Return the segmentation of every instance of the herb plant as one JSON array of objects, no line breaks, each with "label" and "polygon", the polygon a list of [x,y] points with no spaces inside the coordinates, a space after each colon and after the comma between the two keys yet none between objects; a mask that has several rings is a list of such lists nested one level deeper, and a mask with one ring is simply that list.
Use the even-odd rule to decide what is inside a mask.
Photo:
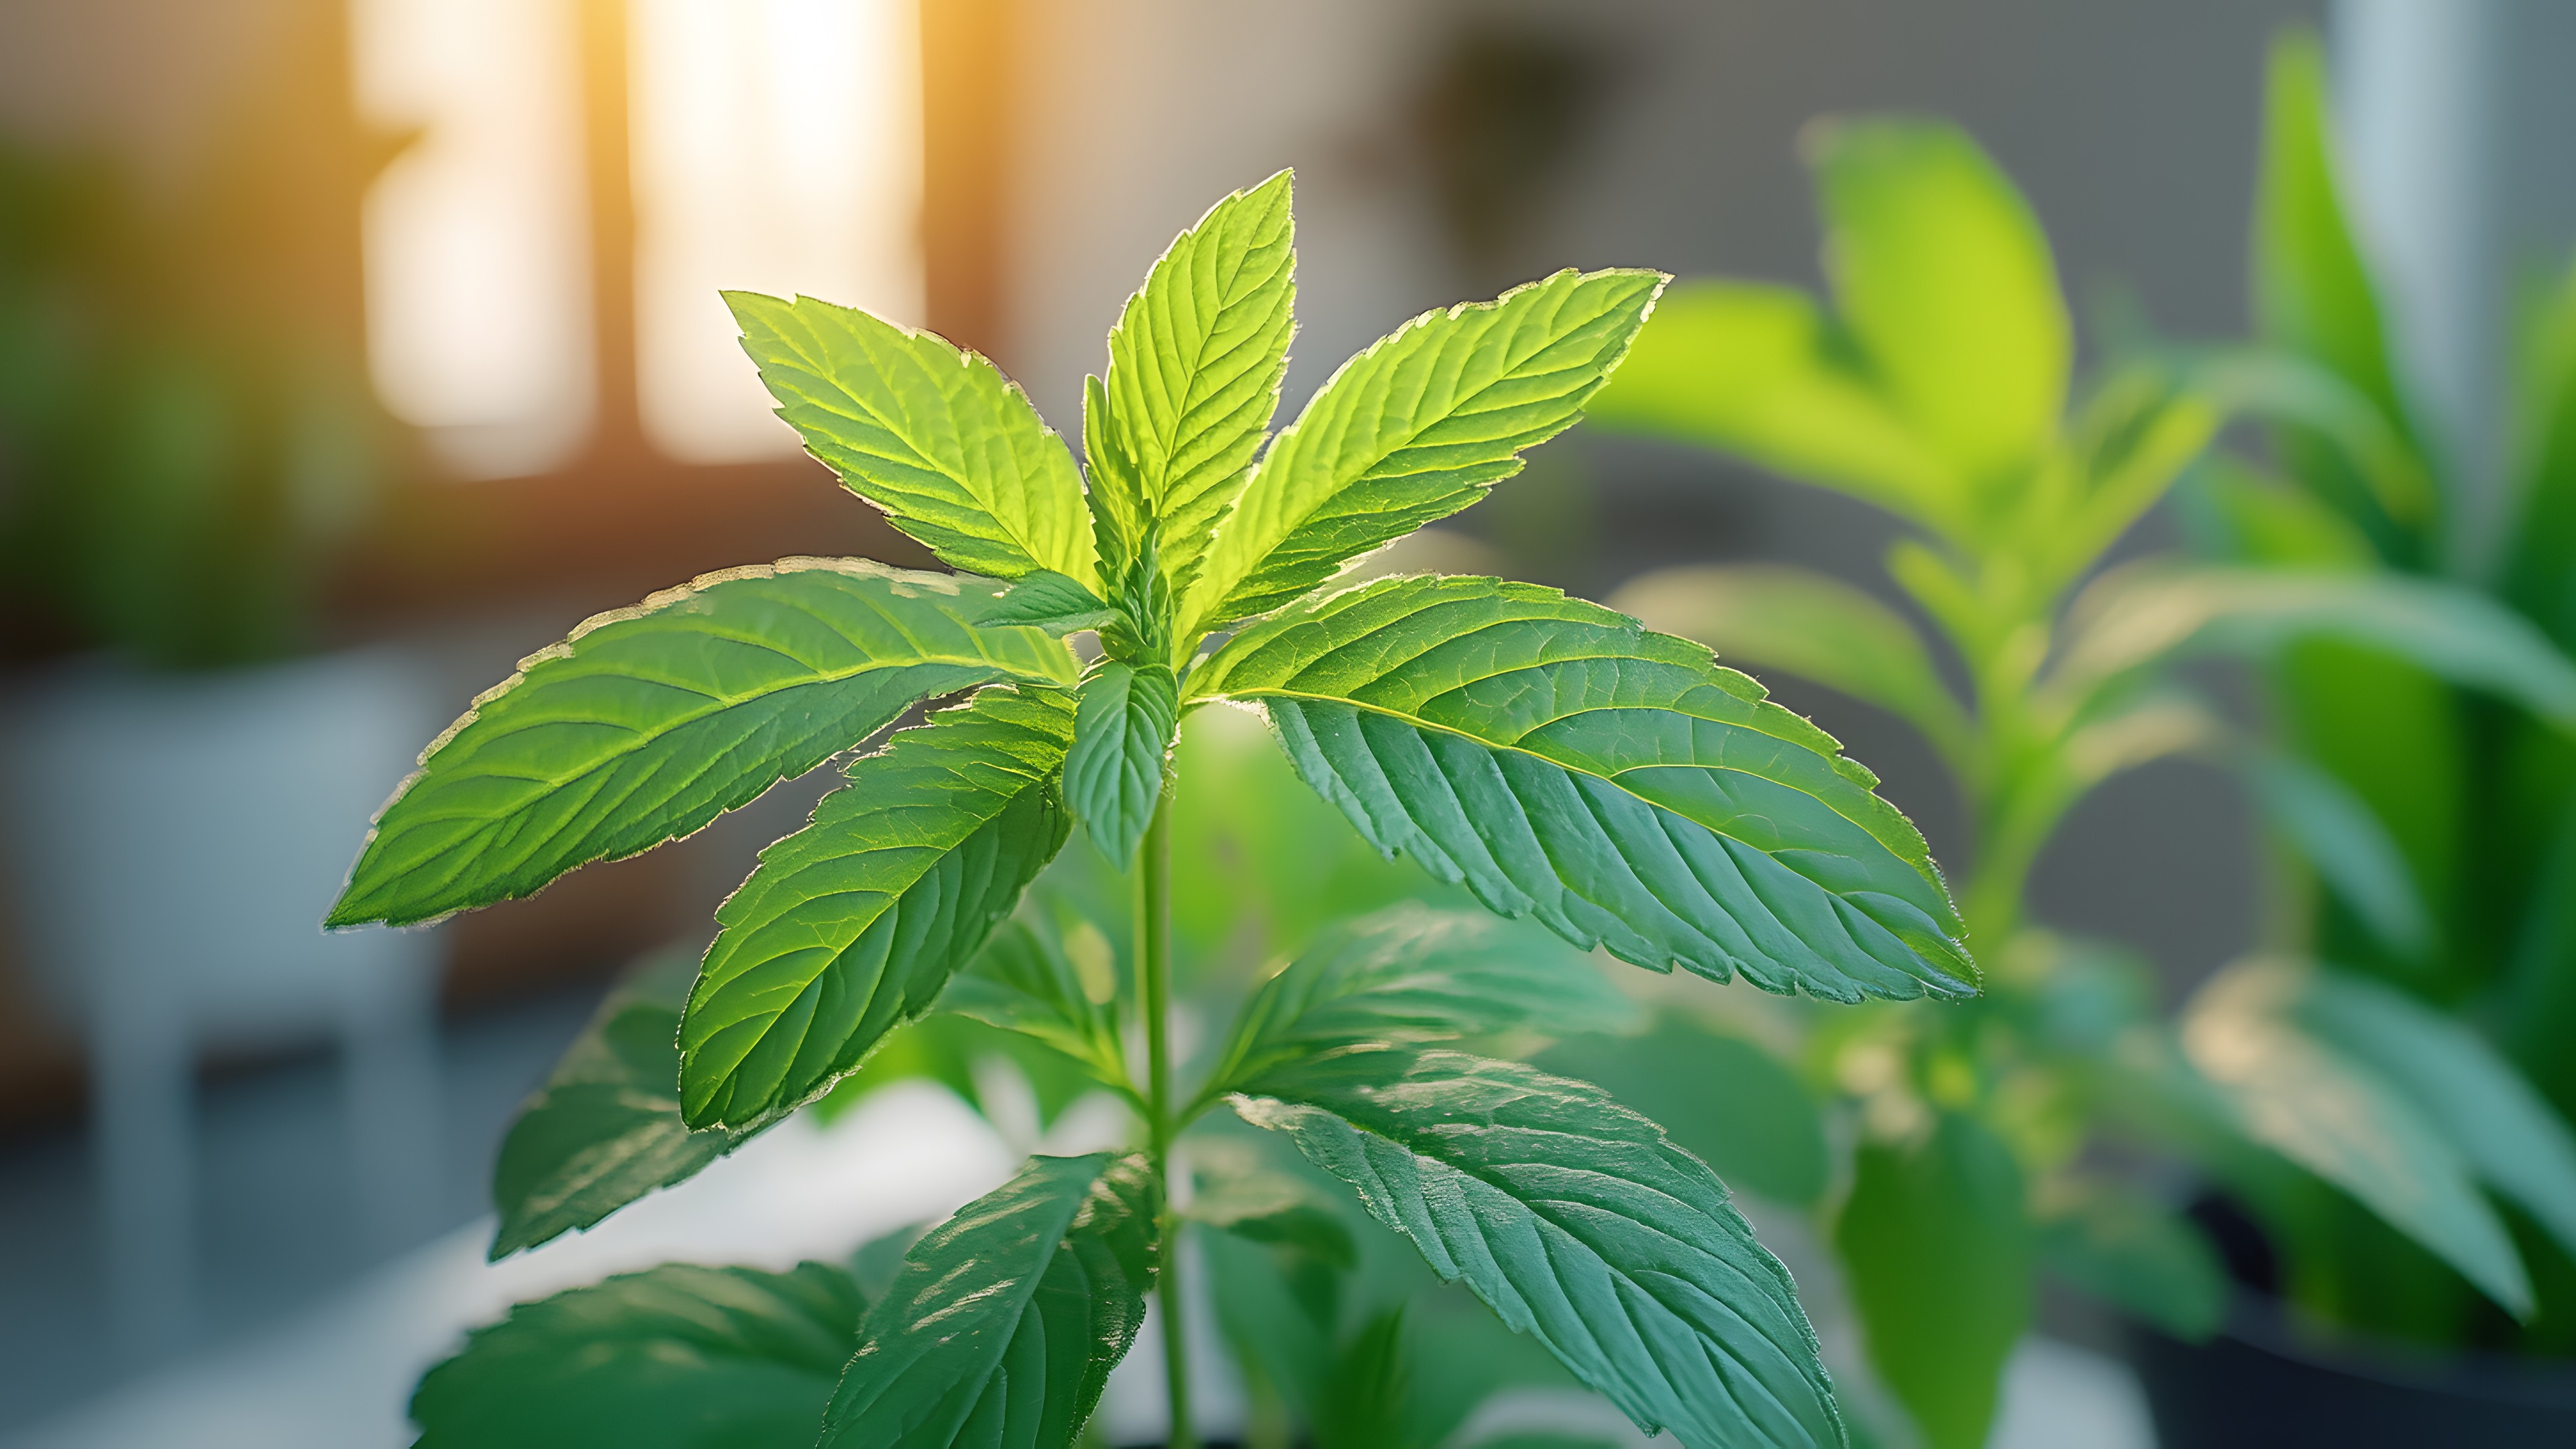
[{"label": "herb plant", "polygon": [[[2251,777],[2278,839],[2307,865],[2278,960],[2205,1000],[2196,1014],[2195,1057],[2237,1091],[2300,1089],[2312,1097],[2370,1102],[2422,1205],[2409,1218],[2302,1178],[2239,1185],[2281,1255],[2279,1290],[2313,1314],[2354,1327],[2440,1344],[2576,1352],[2576,1070],[2565,1045],[2576,1030],[2576,934],[2566,904],[2576,865],[2576,666],[2576,628],[2576,270],[2528,297],[2503,492],[2493,535],[2479,536],[2473,487],[2415,410],[2381,321],[2377,285],[2344,215],[2318,46],[2296,33],[2276,46],[2252,272],[2260,359],[2329,405],[2278,418],[2263,449],[2218,459],[2184,490],[2185,520],[2201,554],[2224,565],[2329,582],[2364,581],[2428,607],[2464,591],[2488,618],[2485,658],[2516,658],[2533,688],[2504,688],[2446,661],[2349,640],[2304,642],[2272,659],[2263,676],[2280,746]],[[2268,1051],[2230,1050],[2255,1033]],[[2410,1233],[2391,1233],[2362,1203]]]},{"label": "herb plant", "polygon": [[[476,702],[384,809],[330,923],[416,922],[531,892],[580,863],[644,851],[868,741],[923,698],[964,695],[847,764],[848,781],[729,898],[693,986],[601,1038],[622,1055],[574,1069],[557,1090],[610,1085],[617,1107],[564,1115],[554,1161],[579,1160],[549,1217],[502,1230],[501,1252],[589,1223],[818,1099],[901,1024],[953,1004],[954,981],[1079,823],[1109,858],[1132,862],[1134,951],[1106,1000],[1042,941],[978,980],[976,1015],[1051,1044],[1138,1108],[1137,1151],[1045,1158],[915,1242],[876,1295],[835,1270],[636,1279],[527,1335],[496,1327],[441,1373],[464,1386],[478,1360],[551,1361],[566,1375],[615,1352],[616,1326],[657,1310],[687,1321],[695,1351],[814,1379],[838,1344],[854,1344],[817,1429],[826,1444],[1070,1443],[1156,1295],[1166,1343],[1185,1342],[1175,1148],[1217,1105],[1282,1137],[1639,1424],[1697,1445],[1842,1443],[1842,1419],[1788,1274],[1754,1239],[1710,1168],[1594,1087],[1502,1058],[1430,1045],[1545,1015],[1544,997],[1462,969],[1439,991],[1406,987],[1421,940],[1302,957],[1255,993],[1202,1078],[1183,1081],[1172,1038],[1171,747],[1179,716],[1214,702],[1260,711],[1300,775],[1382,853],[1403,852],[1490,907],[1639,965],[1845,1001],[1975,994],[1956,912],[1918,834],[1830,739],[1696,646],[1554,592],[1490,578],[1407,576],[1336,589],[1344,564],[1477,500],[1577,416],[1621,358],[1667,280],[1647,271],[1563,272],[1484,304],[1425,314],[1345,364],[1288,427],[1268,436],[1294,318],[1290,189],[1286,173],[1219,203],[1158,261],[1110,334],[1108,372],[1086,384],[1084,469],[995,367],[932,336],[820,302],[728,294],[751,355],[807,447],[956,574],[804,558],[716,575],[589,623]],[[1174,1444],[1192,1441],[1186,1354],[1165,1355]],[[677,1033],[676,1083],[633,1073],[666,1023]]]},{"label": "herb plant", "polygon": [[[2068,939],[2033,922],[2027,897],[2032,868],[2068,811],[2109,776],[2177,753],[2259,764],[2269,757],[2164,667],[2194,653],[2324,647],[2394,653],[2435,676],[2549,711],[2576,702],[2576,671],[2527,628],[2459,588],[2366,575],[2194,569],[2155,559],[2105,571],[2105,557],[2238,412],[2307,418],[2382,487],[2407,486],[2372,434],[2305,372],[2243,352],[2152,350],[2121,360],[2070,405],[2072,333],[2047,241],[2025,200],[1965,133],[1944,124],[1869,119],[1823,126],[1812,136],[1834,312],[1795,289],[1710,280],[1676,287],[1593,412],[1600,423],[1698,443],[1885,508],[1908,527],[1886,557],[1887,578],[1914,618],[1852,584],[1772,564],[1679,568],[1632,581],[1613,603],[1741,662],[1796,674],[1908,722],[1948,768],[1968,809],[1966,920],[1992,970],[1986,996],[1953,1011],[1879,1010],[1808,1022],[1803,1056],[1854,1121],[1856,1142],[1829,1228],[1874,1365],[1931,1445],[1984,1443],[2005,1358],[2030,1319],[2038,1267],[2187,1338],[2217,1326],[2226,1289],[2210,1246],[2166,1201],[2101,1168],[2104,1130],[2184,1153],[2234,1181],[2277,1181],[2293,1162],[2454,1262],[2500,1263],[2460,1208],[2483,1208],[2466,1174],[2418,1154],[2392,1161],[2372,1145],[2424,1146],[2384,1105],[2413,1101],[2305,1073],[2280,1028],[2280,991],[2239,988],[2261,966],[2228,973],[2205,994],[2180,1041],[2154,1015],[2153,981],[2116,946]],[[2432,1118],[2474,1140],[2493,1073],[2473,1064],[2428,1091],[2460,1090]],[[2344,699],[2342,720],[2366,734],[2380,716],[2362,699]],[[2517,1303],[2512,1275],[2489,1275],[2500,1302]]]}]

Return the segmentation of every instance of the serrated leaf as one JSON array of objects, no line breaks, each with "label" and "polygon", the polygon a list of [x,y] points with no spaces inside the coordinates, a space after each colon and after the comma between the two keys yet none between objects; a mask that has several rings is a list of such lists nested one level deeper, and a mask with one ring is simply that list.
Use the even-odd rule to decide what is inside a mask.
[{"label": "serrated leaf", "polygon": [[693,953],[672,953],[644,965],[612,992],[540,1090],[522,1107],[502,1145],[494,1173],[493,1196],[500,1219],[488,1254],[492,1261],[590,1226],[646,1193],[681,1182],[740,1145],[747,1133],[690,1131],[682,1116],[678,1090],[680,1055],[676,1040],[681,1013],[698,965]]},{"label": "serrated leaf", "polygon": [[1000,680],[1067,684],[1074,664],[1066,650],[1034,629],[983,629],[974,623],[992,604],[992,585],[846,560],[795,559],[713,575],[586,623],[565,642],[532,656],[436,740],[381,814],[328,924],[411,923],[530,894],[580,864],[632,855],[688,833],[862,741],[920,698]]},{"label": "serrated leaf", "polygon": [[1017,1177],[928,1233],[907,1252],[895,1282],[861,1324],[861,1344],[832,1398],[820,1443],[827,1449],[944,1449],[960,1445],[1009,1445],[1032,1449],[1065,1449],[1086,1422],[1112,1367],[1125,1355],[1141,1322],[1157,1254],[1151,1174],[1141,1155],[1114,1159],[1105,1153],[1075,1158],[1036,1157]]},{"label": "serrated leaf", "polygon": [[1811,133],[1809,148],[1826,225],[1825,265],[1840,313],[1893,404],[1965,485],[1976,486],[2035,461],[2054,435],[2065,397],[2073,340],[2046,238],[2020,193],[1965,132],[1949,124],[1898,120],[1828,122]]},{"label": "serrated leaf", "polygon": [[1159,565],[1176,591],[1194,575],[1217,518],[1234,502],[1275,411],[1294,324],[1294,265],[1291,173],[1283,170],[1254,188],[1229,195],[1175,241],[1128,303],[1109,339],[1110,365],[1101,391],[1104,450],[1119,461],[1107,477],[1133,495],[1115,505],[1131,541],[1151,519],[1159,532]]},{"label": "serrated leaf", "polygon": [[1601,426],[1651,433],[1734,452],[1777,472],[1838,489],[1940,531],[1954,533],[1964,528],[1964,499],[1950,468],[1898,413],[1811,298],[1794,289],[1719,281],[1679,283],[1660,301],[1630,355],[1586,410]]},{"label": "serrated leaf", "polygon": [[1812,724],[1765,700],[1760,685],[1711,661],[1704,646],[1646,631],[1626,616],[1537,587],[1481,578],[1393,578],[1299,605],[1243,630],[1191,677],[1192,696],[1261,704],[1302,775],[1384,853],[1407,852],[1442,880],[1464,881],[1490,909],[1534,917],[1571,941],[1659,971],[1678,964],[1722,982],[1738,972],[1764,989],[1844,1000],[1973,995],[1975,978],[1947,892],[1911,822],[1870,791],[1876,780]]},{"label": "serrated leaf", "polygon": [[2310,865],[2317,877],[2398,959],[2421,962],[2432,946],[2433,925],[2403,854],[2367,803],[2330,773],[2293,757],[2263,757],[2249,760],[2245,771],[2261,813]]},{"label": "serrated leaf", "polygon": [[1098,992],[1069,955],[1052,921],[1032,904],[997,929],[970,965],[957,976],[939,999],[939,1007],[1002,1029],[1030,1036],[1081,1063],[1104,1083],[1133,1096],[1117,1019],[1113,980],[1098,984],[1112,989]]},{"label": "serrated leaf", "polygon": [[2031,1317],[2033,1235],[2025,1213],[2021,1173],[2008,1147],[1971,1119],[1944,1112],[1931,1131],[1915,1142],[1866,1144],[1855,1155],[1854,1184],[1834,1228],[1834,1239],[1874,1366],[1910,1413],[1930,1449],[1979,1449],[1993,1420],[2004,1363]]},{"label": "serrated leaf", "polygon": [[2384,985],[2323,969],[2306,977],[2296,1012],[2301,1023],[2322,1042],[2380,1075],[2404,1093],[2483,1181],[2527,1211],[2572,1256],[2576,1256],[2576,1133],[2518,1071],[2469,1026]]},{"label": "serrated leaf", "polygon": [[1091,629],[1101,629],[1119,618],[1119,612],[1078,581],[1064,574],[1042,570],[1018,579],[980,621],[987,626],[1020,625],[1035,627],[1055,636]]},{"label": "serrated leaf", "polygon": [[1521,467],[1520,454],[1577,422],[1585,403],[1619,362],[1668,278],[1654,272],[1618,270],[1579,274],[1570,270],[1514,290],[1493,302],[1424,314],[1344,364],[1263,456],[1209,549],[1201,575],[1186,597],[1177,643],[1187,645],[1203,631],[1278,607],[1328,579],[1344,562],[1468,506]]},{"label": "serrated leaf", "polygon": [[2191,1063],[2222,1090],[2240,1132],[2346,1192],[2449,1264],[2494,1301],[2520,1317],[2532,1309],[2530,1280],[2502,1222],[2480,1193],[2447,1125],[2432,1119],[2405,1089],[2365,1062],[2331,1045],[2303,1026],[2298,1016],[2308,989],[2306,972],[2279,961],[2255,960],[2228,967],[2201,987],[2185,1011],[2181,1040]]},{"label": "serrated leaf", "polygon": [[1758,1244],[1708,1167],[1671,1145],[1657,1126],[1617,1105],[1598,1089],[1525,1066],[1453,1053],[1361,1050],[1295,1064],[1255,1084],[1236,1109],[1254,1124],[1286,1132],[1309,1158],[1352,1185],[1374,1217],[1409,1236],[1444,1280],[1463,1281],[1513,1329],[1533,1334],[1583,1382],[1602,1392],[1648,1434],[1669,1428],[1691,1449],[1744,1445],[1837,1445],[1846,1441],[1826,1371],[1786,1270]]},{"label": "serrated leaf", "polygon": [[422,1427],[421,1449],[808,1449],[843,1364],[857,1347],[862,1298],[846,1271],[810,1261],[783,1275],[750,1269],[668,1265],[515,1307],[504,1322],[475,1331],[461,1352],[428,1372],[411,1401],[411,1416]]},{"label": "serrated leaf", "polygon": [[1063,440],[1047,427],[1021,390],[987,360],[931,334],[810,298],[784,299],[737,291],[723,294],[743,332],[743,344],[785,419],[841,481],[954,568],[1001,579],[1044,570],[1064,574],[1096,592],[1099,581],[1079,472]]},{"label": "serrated leaf", "polygon": [[1081,681],[1073,742],[1065,763],[1065,801],[1109,860],[1122,863],[1132,861],[1159,800],[1178,723],[1178,684],[1168,666],[1102,661]]},{"label": "serrated leaf", "polygon": [[2104,1184],[2087,1184],[2039,1225],[2037,1239],[2041,1263],[2068,1284],[2151,1324],[2179,1340],[2198,1343],[2215,1333],[2223,1319],[2229,1288],[2222,1265],[2204,1233],[2168,1208],[2138,1193]]},{"label": "serrated leaf", "polygon": [[1790,566],[1751,564],[1663,569],[1629,582],[1610,599],[1611,606],[1636,617],[1649,628],[1695,640],[1712,648],[1720,658],[1749,668],[1782,669],[1888,711],[1914,725],[1947,759],[1964,759],[1971,730],[1965,710],[1939,674],[1921,634],[1893,610],[1855,588],[1823,575]]},{"label": "serrated leaf", "polygon": [[1406,902],[1331,932],[1265,982],[1241,1011],[1205,1094],[1212,1098],[1304,1057],[1358,1044],[1409,1045],[1524,1029],[1555,1033],[1618,1030],[1636,1019],[1635,1005],[1612,988],[1583,957],[1543,934],[1477,914]]},{"label": "serrated leaf", "polygon": [[2525,619],[2483,594],[2449,582],[2384,573],[2135,566],[2105,575],[2079,597],[2071,613],[2065,656],[2050,677],[2049,687],[2071,698],[2085,698],[2121,676],[2178,654],[2216,652],[2261,656],[2307,641],[2334,641],[2392,655],[2454,683],[2496,693],[2551,721],[2576,722],[2576,665]]},{"label": "serrated leaf", "polygon": [[985,690],[967,706],[943,711],[847,768],[851,785],[824,798],[807,827],[761,851],[761,865],[717,913],[721,931],[710,948],[680,1030],[682,1104],[692,1127],[756,1125],[809,1099],[854,1067],[891,1027],[924,1013],[1062,844],[1070,828],[1055,785],[1072,727],[1071,695],[1057,690],[1018,691],[1005,687]]},{"label": "serrated leaf", "polygon": [[1831,1166],[1822,1117],[1816,1102],[1789,1069],[1753,1043],[1712,1031],[1669,1011],[1641,1036],[1571,1035],[1531,1059],[1538,1067],[1594,1083],[1664,1128],[1675,1143],[1705,1161],[1732,1186],[1785,1204],[1810,1205],[1824,1194]]}]

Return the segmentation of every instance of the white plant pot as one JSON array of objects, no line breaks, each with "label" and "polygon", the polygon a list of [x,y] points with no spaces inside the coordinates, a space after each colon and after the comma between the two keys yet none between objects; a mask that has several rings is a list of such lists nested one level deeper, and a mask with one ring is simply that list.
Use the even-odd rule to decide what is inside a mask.
[{"label": "white plant pot", "polygon": [[121,1326],[139,1349],[164,1348],[186,1333],[192,1308],[191,1082],[201,1052],[281,1047],[335,1038],[342,1044],[364,1213],[389,1234],[423,1206],[422,1177],[435,1163],[434,942],[423,932],[324,933],[320,926],[376,810],[436,725],[437,711],[421,667],[397,652],[369,649],[217,674],[156,674],[91,659],[38,678],[9,700],[1,775],[23,955],[39,993],[79,1029],[89,1045],[114,1294]]}]

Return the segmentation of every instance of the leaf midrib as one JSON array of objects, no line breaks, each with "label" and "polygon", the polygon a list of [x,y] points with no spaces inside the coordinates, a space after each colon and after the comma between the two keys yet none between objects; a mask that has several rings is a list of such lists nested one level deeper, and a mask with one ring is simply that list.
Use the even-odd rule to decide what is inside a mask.
[{"label": "leaf midrib", "polygon": [[[1515,742],[1500,742],[1405,712],[1339,695],[1319,694],[1270,685],[1246,690],[1221,689],[1201,699],[1286,698],[1308,703],[1337,704],[1365,710],[1428,731],[1435,731],[1500,752],[1507,752],[1599,781],[1660,812],[1670,814],[1765,855],[1777,856],[1757,843],[1647,797],[1622,783],[1620,777],[1559,759]],[[1682,765],[1662,764],[1633,767],[1622,774],[1653,768],[1704,769],[1777,784],[1739,766],[1695,762]],[[1848,815],[1823,798],[1801,791],[1805,798],[1812,799],[1886,848],[1867,824]],[[1549,724],[1581,714],[1633,709],[1641,712],[1673,708],[1669,706],[1595,706],[1551,718]],[[1749,725],[1697,715],[1688,716],[1725,727],[1752,729]],[[1757,729],[1751,731],[1792,746],[1797,743]],[[1912,863],[1891,849],[1889,853],[1912,870]],[[1847,894],[1818,885],[1838,898]]]}]

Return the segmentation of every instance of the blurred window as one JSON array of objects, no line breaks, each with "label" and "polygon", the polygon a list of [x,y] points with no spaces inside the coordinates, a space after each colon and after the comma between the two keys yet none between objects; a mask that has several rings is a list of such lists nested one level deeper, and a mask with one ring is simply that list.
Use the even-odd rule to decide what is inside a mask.
[{"label": "blurred window", "polygon": [[[921,100],[914,0],[628,0],[630,152],[635,214],[634,370],[643,432],[657,450],[683,463],[737,462],[791,453],[796,446],[743,358],[719,288],[805,293],[920,322]],[[589,438],[593,349],[577,0],[352,0],[360,96],[372,120],[423,129],[422,141],[379,182],[366,215],[372,364],[383,398],[464,474],[487,477],[540,472],[563,462]]]}]

